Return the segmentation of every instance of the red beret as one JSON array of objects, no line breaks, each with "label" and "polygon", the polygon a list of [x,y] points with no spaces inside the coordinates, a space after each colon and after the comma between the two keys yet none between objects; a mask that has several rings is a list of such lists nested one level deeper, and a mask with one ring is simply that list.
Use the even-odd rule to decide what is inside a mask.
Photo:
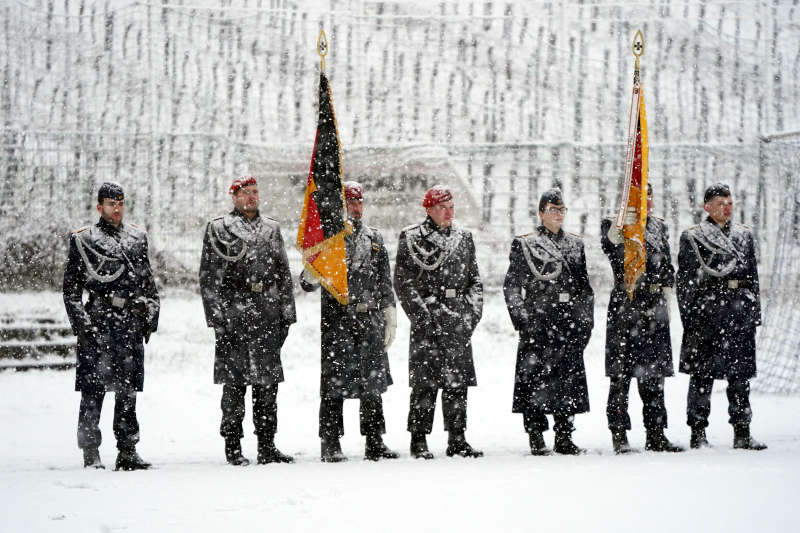
[{"label": "red beret", "polygon": [[229,194],[234,194],[240,189],[244,187],[257,184],[256,179],[251,176],[249,177],[240,177],[234,180],[231,185],[229,189]]},{"label": "red beret", "polygon": [[347,181],[343,183],[345,195],[345,199],[350,199],[363,200],[363,188],[361,184],[357,182],[353,181]]},{"label": "red beret", "polygon": [[452,200],[452,195],[449,189],[443,185],[435,185],[427,191],[427,192],[422,203],[423,207],[428,208],[442,202]]}]

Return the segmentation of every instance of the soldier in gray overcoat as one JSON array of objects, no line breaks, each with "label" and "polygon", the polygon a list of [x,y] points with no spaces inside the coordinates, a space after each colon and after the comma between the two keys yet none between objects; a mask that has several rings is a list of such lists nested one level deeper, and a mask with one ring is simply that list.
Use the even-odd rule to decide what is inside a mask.
[{"label": "soldier in gray overcoat", "polygon": [[[118,183],[106,182],[99,189],[96,201],[100,219],[95,225],[82,228],[72,233],[63,280],[63,297],[72,329],[78,338],[77,349],[76,390],[81,392],[77,437],[79,446],[83,451],[85,467],[104,468],[99,455],[101,436],[99,425],[102,404],[106,392],[115,392],[115,403],[113,427],[119,453],[116,460],[116,470],[145,470],[150,466],[134,449],[139,440],[139,425],[136,414],[136,393],[143,390],[144,370],[144,343],[157,328],[160,305],[158,293],[148,255],[147,233],[136,225],[123,222],[124,208],[124,191]],[[86,303],[81,302],[84,291],[89,294]]]},{"label": "soldier in gray overcoat", "polygon": [[229,214],[215,218],[206,226],[199,274],[200,286],[207,324],[214,329],[216,339],[215,348],[214,382],[223,385],[221,405],[222,413],[220,433],[225,440],[226,459],[232,465],[246,465],[250,462],[241,453],[242,424],[245,414],[244,398],[247,386],[252,386],[253,420],[258,441],[258,463],[293,462],[292,458],[276,449],[274,439],[277,428],[277,387],[284,379],[280,353],[290,326],[296,319],[292,281],[279,223],[259,213],[259,192],[255,177],[235,179],[229,190],[234,208]]},{"label": "soldier in gray overcoat", "polygon": [[594,295],[588,279],[583,241],[579,236],[567,233],[561,227],[567,210],[560,189],[551,189],[541,195],[538,213],[542,224],[529,234],[517,237],[512,242],[509,266],[503,287],[506,304],[514,327],[519,333],[512,411],[523,414],[524,429],[529,435],[530,450],[533,455],[546,455],[551,452],[545,445],[542,433],[549,428],[546,413],[554,416],[555,445],[553,449],[556,453],[576,455],[585,452],[571,440],[574,415],[589,411],[589,400],[583,355],[593,328],[593,311]]},{"label": "soldier in gray overcoat", "polygon": [[[652,189],[648,182],[648,213],[644,236],[646,257],[645,271],[637,282],[632,299],[628,296],[624,283],[625,244],[621,230],[616,227],[611,219],[601,220],[601,242],[603,250],[610,261],[615,281],[609,300],[607,316],[605,362],[606,374],[610,379],[607,407],[608,426],[612,434],[612,442],[615,453],[621,454],[633,451],[627,439],[627,432],[631,427],[628,405],[631,380],[635,377],[642,402],[646,439],[645,450],[664,452],[680,452],[684,449],[670,442],[663,432],[668,423],[664,397],[664,378],[674,374],[669,321],[669,296],[674,285],[674,270],[671,260],[668,229],[663,220],[652,215],[653,198]],[[628,225],[635,224],[639,216],[634,208],[628,208],[623,224]]]},{"label": "soldier in gray overcoat", "polygon": [[728,379],[729,422],[734,428],[734,448],[763,450],[767,446],[750,436],[752,413],[749,398],[750,387],[749,380],[756,375],[756,352],[755,341],[756,327],[761,325],[760,290],[753,233],[747,226],[732,223],[733,201],[730,188],[720,182],[708,187],[704,194],[704,209],[708,215],[701,223],[685,230],[681,236],[678,262],[677,293],[681,317],[684,326],[679,370],[690,375],[687,403],[687,422],[691,429],[690,447],[697,448],[708,446],[705,430],[710,412],[710,397],[715,379]]},{"label": "soldier in gray overcoat", "polygon": [[423,222],[403,229],[399,237],[394,276],[395,290],[405,312],[411,322],[409,365],[409,384],[412,388],[407,430],[411,433],[411,455],[416,458],[433,459],[425,438],[432,430],[437,391],[442,388],[442,407],[445,429],[449,434],[446,454],[450,456],[479,457],[483,455],[479,450],[473,449],[465,439],[468,387],[477,385],[472,353],[471,336],[482,315],[483,290],[476,259],[475,248],[471,231],[453,225],[454,205],[452,195],[448,188],[438,185],[428,191],[423,201],[427,216]]},{"label": "soldier in gray overcoat", "polygon": [[[349,303],[343,306],[325,289],[321,296],[321,367],[319,429],[321,441],[321,458],[323,462],[339,462],[347,459],[341,450],[340,437],[344,435],[343,406],[345,398],[356,398],[360,400],[360,431],[366,438],[365,459],[374,460],[398,458],[398,454],[385,446],[382,437],[386,430],[381,396],[392,382],[387,351],[395,336],[396,322],[395,300],[391,283],[389,259],[382,236],[378,230],[363,223],[363,188],[358,182],[348,181],[343,184],[348,216],[354,231],[345,237]],[[300,280],[303,289],[309,292],[318,289],[319,283],[304,270]]]}]

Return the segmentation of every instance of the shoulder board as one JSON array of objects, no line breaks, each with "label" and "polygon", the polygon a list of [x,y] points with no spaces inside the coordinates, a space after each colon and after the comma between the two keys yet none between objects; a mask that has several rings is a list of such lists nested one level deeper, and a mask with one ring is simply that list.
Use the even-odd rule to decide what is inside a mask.
[{"label": "shoulder board", "polygon": [[665,222],[665,220],[661,217],[660,217],[653,215],[649,215],[648,218],[656,219],[657,220],[661,222]]},{"label": "shoulder board", "polygon": [[376,234],[379,234],[380,232],[378,228],[370,226],[365,226],[369,229]]},{"label": "shoulder board", "polygon": [[571,236],[582,240],[583,239],[583,235],[569,232],[565,232],[568,233],[566,234]]},{"label": "shoulder board", "polygon": [[82,232],[90,228],[91,227],[87,225],[87,226],[82,227],[73,231],[73,233],[77,234]]},{"label": "shoulder board", "polygon": [[401,231],[406,232],[404,231],[409,231],[417,228],[421,226],[421,223],[416,223],[403,228]]},{"label": "shoulder board", "polygon": [[529,232],[529,233],[518,235],[514,238],[524,238],[529,236],[533,234],[533,232]]},{"label": "shoulder board", "polygon": [[140,230],[138,231],[146,232],[146,229],[143,227],[133,223],[128,223],[128,225],[135,229]]},{"label": "shoulder board", "polygon": [[694,225],[689,227],[686,229],[686,231],[691,230],[697,229],[700,226],[698,225]]},{"label": "shoulder board", "polygon": [[277,223],[279,222],[275,219],[269,216],[263,215],[261,215],[261,218],[267,220]]},{"label": "shoulder board", "polygon": [[750,230],[752,228],[748,225],[739,223],[736,223],[737,226]]},{"label": "shoulder board", "polygon": [[226,216],[224,215],[220,215],[213,218],[212,217],[212,221],[220,220],[224,218]]}]

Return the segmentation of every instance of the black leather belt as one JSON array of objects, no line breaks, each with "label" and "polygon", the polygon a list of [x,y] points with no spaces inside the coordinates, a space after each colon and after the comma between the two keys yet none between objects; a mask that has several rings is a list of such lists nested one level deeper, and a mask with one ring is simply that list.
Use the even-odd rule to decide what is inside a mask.
[{"label": "black leather belt", "polygon": [[438,291],[433,291],[427,296],[423,297],[423,300],[427,303],[434,303],[441,298],[449,299],[450,298],[456,298],[464,294],[464,292],[462,289],[454,288],[445,288]]},{"label": "black leather belt", "polygon": [[372,310],[379,309],[376,303],[370,303],[363,302],[359,303],[353,303],[348,306],[355,309],[356,312],[360,313],[364,313]]},{"label": "black leather belt", "polygon": [[716,279],[707,281],[701,286],[704,288],[728,289],[732,290],[741,289],[752,289],[754,286],[753,282],[749,280],[729,279]]},{"label": "black leather belt", "polygon": [[130,298],[126,298],[113,295],[105,295],[97,292],[89,291],[90,298],[94,300],[99,300],[108,305],[114,308],[122,310],[123,309],[130,304],[131,300]]},{"label": "black leather belt", "polygon": [[251,292],[256,293],[262,293],[270,288],[271,284],[267,284],[261,281],[250,283],[239,281],[237,281],[231,284],[233,287],[241,291]]}]

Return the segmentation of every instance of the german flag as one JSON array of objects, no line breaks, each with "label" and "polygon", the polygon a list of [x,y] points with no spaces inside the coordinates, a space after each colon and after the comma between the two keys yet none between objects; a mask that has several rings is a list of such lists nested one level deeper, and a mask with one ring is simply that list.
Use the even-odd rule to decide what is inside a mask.
[{"label": "german flag", "polygon": [[[644,93],[639,80],[638,60],[635,72],[629,119],[625,174],[623,179],[621,201],[615,225],[622,230],[625,241],[624,274],[624,286],[631,301],[637,282],[645,271],[646,257],[644,234],[647,220],[648,141]],[[636,211],[636,223],[624,225],[625,212]]]},{"label": "german flag", "polygon": [[296,244],[296,248],[301,252],[304,266],[339,303],[346,305],[348,301],[347,269],[344,237],[353,230],[346,221],[346,206],[341,177],[341,149],[330,87],[325,73],[321,70],[319,86],[319,109],[318,124]]}]

